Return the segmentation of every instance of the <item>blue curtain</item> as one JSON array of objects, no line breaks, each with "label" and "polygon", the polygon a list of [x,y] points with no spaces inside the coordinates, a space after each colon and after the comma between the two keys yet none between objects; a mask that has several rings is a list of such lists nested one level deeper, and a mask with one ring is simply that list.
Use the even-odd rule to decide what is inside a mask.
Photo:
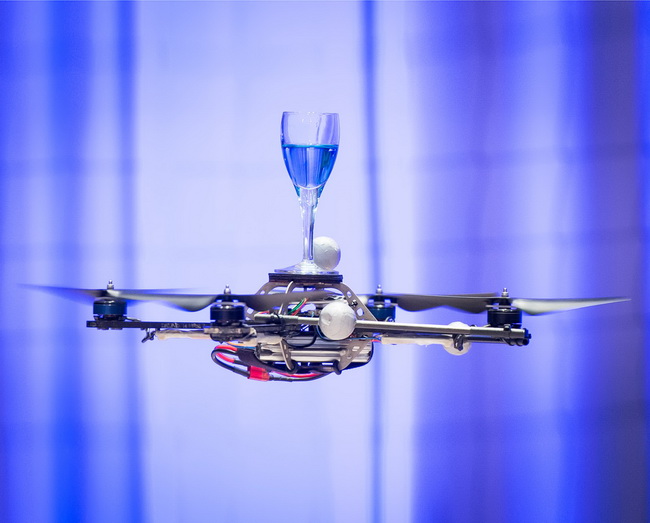
[{"label": "blue curtain", "polygon": [[529,350],[475,349],[468,361],[422,359],[420,376],[416,506],[417,520],[480,521],[642,521],[647,519],[646,362],[645,322],[647,318],[644,271],[647,266],[647,245],[644,241],[644,186],[648,174],[642,163],[647,142],[642,110],[649,89],[643,78],[648,65],[646,7],[636,3],[507,3],[421,4],[413,10],[414,73],[421,87],[416,97],[422,113],[417,124],[423,185],[419,202],[421,273],[433,289],[471,291],[509,289],[511,294],[544,297],[557,296],[624,295],[633,299],[629,304],[525,321],[533,336]]},{"label": "blue curtain", "polygon": [[0,60],[2,91],[0,131],[2,202],[2,280],[5,291],[2,303],[2,427],[0,517],[3,521],[77,521],[95,519],[141,521],[139,422],[137,383],[132,350],[121,340],[97,345],[90,355],[78,326],[85,315],[73,303],[69,308],[46,296],[36,296],[19,284],[52,282],[79,283],[87,267],[102,258],[127,282],[133,271],[132,196],[132,76],[132,6],[128,4],[3,4],[0,10]]},{"label": "blue curtain", "polygon": [[[279,2],[4,2],[0,8],[0,521],[644,521],[648,519],[647,366],[649,185],[648,172],[650,13],[644,2]],[[294,263],[300,254],[298,207],[278,149],[280,112],[297,109],[339,111],[342,124],[342,149],[318,210],[316,233],[335,237],[342,246],[345,282],[358,292],[370,292],[378,282],[391,292],[457,293],[502,291],[525,297],[628,296],[628,303],[525,319],[533,340],[527,348],[481,345],[456,358],[437,347],[377,345],[371,365],[307,385],[260,384],[226,374],[209,361],[210,346],[190,339],[141,344],[139,333],[90,331],[88,305],[66,301],[19,286],[28,283],[97,288],[112,278],[121,287],[187,288],[215,293],[228,283],[235,291],[255,292],[272,269]],[[486,319],[447,310],[401,314],[399,321],[483,324]],[[144,304],[130,314],[149,319],[184,319],[180,312]]]}]

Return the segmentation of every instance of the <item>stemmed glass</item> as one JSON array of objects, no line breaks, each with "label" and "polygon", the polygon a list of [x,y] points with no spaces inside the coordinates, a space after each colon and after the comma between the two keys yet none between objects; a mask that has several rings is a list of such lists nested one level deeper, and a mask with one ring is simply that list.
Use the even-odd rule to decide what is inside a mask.
[{"label": "stemmed glass", "polygon": [[339,139],[339,115],[335,113],[291,112],[283,112],[281,126],[281,143],[285,164],[299,198],[302,217],[303,247],[303,258],[301,262],[290,267],[276,270],[281,273],[312,274],[337,274],[337,272],[323,270],[314,262],[313,249],[313,233],[315,214],[320,196],[334,165],[338,151]]}]

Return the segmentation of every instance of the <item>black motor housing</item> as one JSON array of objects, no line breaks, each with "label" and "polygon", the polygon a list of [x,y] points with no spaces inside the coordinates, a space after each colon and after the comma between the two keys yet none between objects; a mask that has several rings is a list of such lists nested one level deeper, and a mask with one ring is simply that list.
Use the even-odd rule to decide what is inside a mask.
[{"label": "black motor housing", "polygon": [[501,327],[509,326],[513,328],[521,328],[522,324],[522,310],[515,308],[495,308],[491,309],[488,309],[488,325],[492,327],[503,328]]},{"label": "black motor housing", "polygon": [[211,306],[210,311],[210,315],[211,321],[220,326],[228,326],[242,323],[245,318],[245,308],[243,305],[239,304],[224,302],[219,302]]},{"label": "black motor housing", "polygon": [[123,319],[126,317],[127,307],[127,301],[121,298],[109,297],[102,297],[94,301],[93,306],[93,312],[94,316],[101,319],[112,320]]}]

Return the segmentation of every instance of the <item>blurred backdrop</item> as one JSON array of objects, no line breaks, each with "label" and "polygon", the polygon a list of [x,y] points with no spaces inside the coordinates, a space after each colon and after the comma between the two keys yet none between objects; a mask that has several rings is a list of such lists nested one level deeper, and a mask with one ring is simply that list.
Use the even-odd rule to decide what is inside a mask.
[{"label": "blurred backdrop", "polygon": [[[0,520],[8,522],[223,521],[391,522],[396,521],[644,521],[648,520],[647,361],[650,189],[648,174],[650,11],[645,2],[2,2],[0,12]],[[224,372],[211,362],[209,342],[175,340],[141,344],[141,332],[101,332],[84,329],[91,308],[19,287],[23,283],[102,288],[110,278],[120,287],[177,288],[214,293],[229,284],[235,292],[256,292],[273,269],[297,262],[301,254],[299,208],[279,150],[279,118],[285,109],[340,112],[342,147],[316,219],[316,234],[335,237],[342,248],[344,281],[358,293],[372,292],[377,282],[391,292],[451,293],[508,291],[522,297],[628,296],[628,303],[526,319],[533,338],[529,348],[480,345],[459,359],[438,347],[378,346],[371,364],[311,384],[258,383]],[[447,310],[399,315],[400,321],[481,323],[485,319]],[[182,312],[141,304],[131,315],[149,319],[184,319]]]}]

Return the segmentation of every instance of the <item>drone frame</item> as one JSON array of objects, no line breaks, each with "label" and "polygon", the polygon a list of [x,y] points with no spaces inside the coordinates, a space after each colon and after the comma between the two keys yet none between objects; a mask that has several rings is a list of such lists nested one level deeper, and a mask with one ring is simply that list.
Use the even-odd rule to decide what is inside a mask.
[{"label": "drone frame", "polygon": [[[259,296],[271,294],[298,295],[312,291],[324,291],[326,298],[313,301],[301,300],[289,309],[289,301],[269,311],[257,311],[236,300],[229,301],[229,288],[210,307],[211,322],[157,322],[136,320],[126,316],[126,300],[119,296],[104,296],[95,300],[93,320],[87,322],[87,327],[102,330],[117,330],[134,328],[146,331],[143,342],[155,339],[185,338],[208,339],[219,343],[212,353],[212,360],[222,367],[249,378],[264,381],[307,381],[367,364],[372,359],[374,343],[423,345],[440,344],[451,354],[465,354],[472,343],[499,343],[515,346],[528,345],[531,334],[520,326],[521,312],[508,306],[486,307],[487,311],[500,311],[507,322],[514,318],[517,322],[479,327],[457,322],[447,325],[395,323],[395,305],[379,292],[365,300],[358,296],[344,283],[341,274],[310,275],[270,273],[269,280],[256,292]],[[324,335],[320,326],[320,313],[326,305],[337,300],[344,300],[355,315],[354,329],[345,339],[331,339]]]}]

